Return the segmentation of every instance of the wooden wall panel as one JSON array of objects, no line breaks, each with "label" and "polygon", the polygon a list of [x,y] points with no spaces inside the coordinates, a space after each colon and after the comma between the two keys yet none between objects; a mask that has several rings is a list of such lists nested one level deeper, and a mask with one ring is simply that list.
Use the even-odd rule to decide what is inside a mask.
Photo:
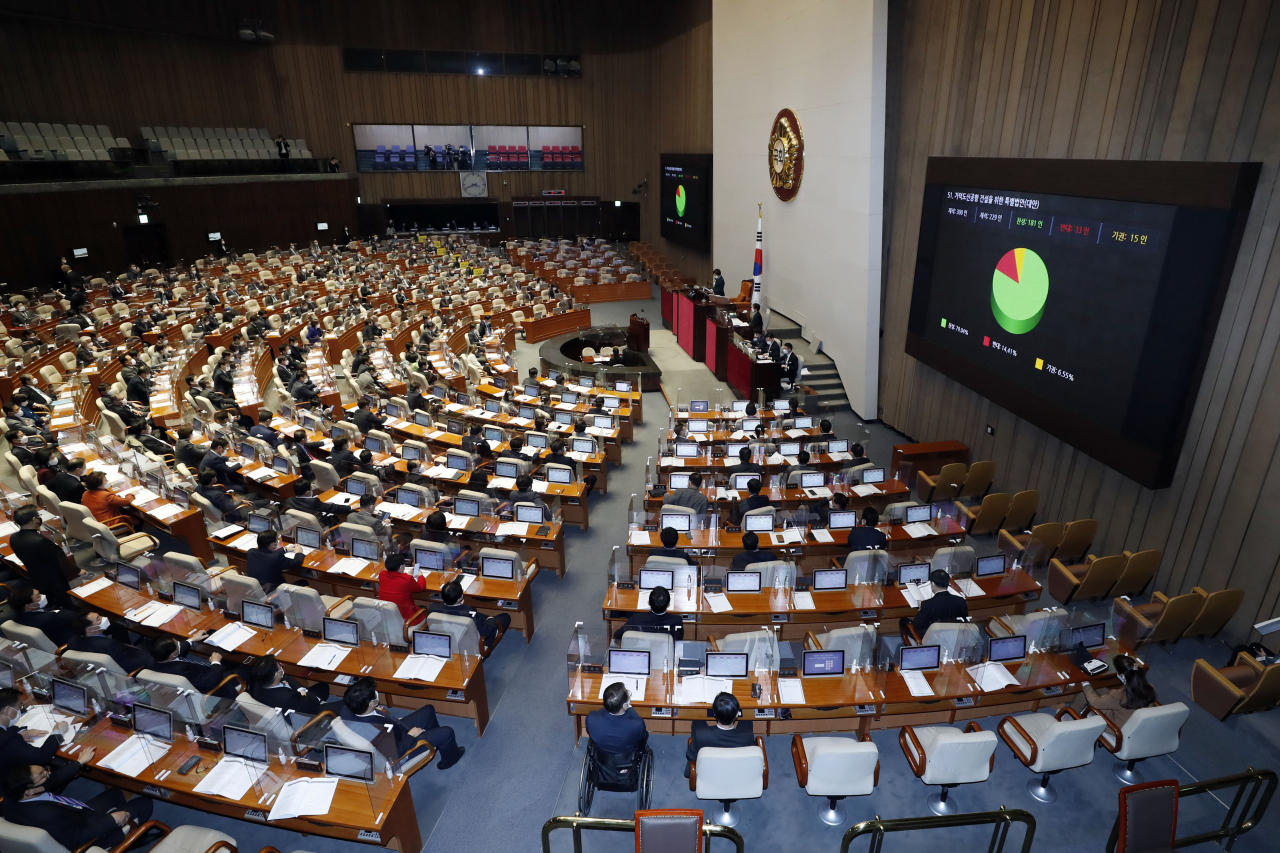
[{"label": "wooden wall panel", "polygon": [[[1164,554],[1155,588],[1176,594],[1195,586],[1244,588],[1249,596],[1227,632],[1234,641],[1245,637],[1252,622],[1280,615],[1280,486],[1280,192],[1280,65],[1280,4],[1261,0],[994,0],[946,4],[909,0],[890,23],[900,28],[901,50],[894,53],[896,147],[887,150],[886,271],[880,386],[883,420],[920,441],[958,438],[998,464],[1000,490],[1041,489],[1043,521],[1095,516],[1100,522],[1095,553],[1158,547]],[[907,356],[903,351],[927,156],[1211,159],[1261,160],[1264,168],[1173,486],[1153,493]]]},{"label": "wooden wall panel", "polygon": [[[209,2],[191,20],[187,4],[112,4],[99,0],[68,0],[52,12],[30,0],[0,0],[4,37],[0,58],[0,120],[107,123],[116,134],[137,139],[141,125],[257,126],[305,140],[316,156],[338,155],[345,168],[354,168],[353,123],[517,124],[582,125],[585,172],[491,173],[490,195],[501,200],[558,188],[570,194],[642,202],[642,234],[700,279],[709,276],[709,255],[666,246],[658,235],[658,153],[711,151],[711,0],[599,3],[590,0],[484,0],[463,4],[423,4],[381,0],[279,0],[265,3]],[[582,56],[582,78],[487,77],[343,72],[343,46],[403,49],[570,53]],[[371,204],[389,198],[460,198],[457,175],[423,173],[359,174],[361,200]],[[245,46],[234,38],[240,16],[266,19],[277,40],[272,47]],[[648,179],[651,192],[633,197],[631,190]]]}]

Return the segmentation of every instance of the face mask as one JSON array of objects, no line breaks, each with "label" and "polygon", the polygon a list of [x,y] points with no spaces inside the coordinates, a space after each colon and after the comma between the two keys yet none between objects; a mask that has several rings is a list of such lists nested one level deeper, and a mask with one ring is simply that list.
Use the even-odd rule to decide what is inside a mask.
[{"label": "face mask", "polygon": [[105,633],[110,627],[110,622],[109,618],[103,616],[99,624],[100,630]]},{"label": "face mask", "polygon": [[48,601],[47,596],[42,595],[37,602],[38,608],[42,610],[46,608]]}]

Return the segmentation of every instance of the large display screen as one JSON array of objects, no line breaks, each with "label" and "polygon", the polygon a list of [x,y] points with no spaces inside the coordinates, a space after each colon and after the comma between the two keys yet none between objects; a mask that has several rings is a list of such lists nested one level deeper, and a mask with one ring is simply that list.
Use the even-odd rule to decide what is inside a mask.
[{"label": "large display screen", "polygon": [[662,154],[660,158],[661,170],[660,189],[661,197],[660,208],[661,222],[660,233],[666,239],[689,246],[706,250],[710,250],[711,197],[711,154]]},{"label": "large display screen", "polygon": [[931,158],[926,184],[906,351],[1142,484],[1156,489],[1169,485],[1258,173],[1250,164],[1145,163],[1125,174],[1117,161],[1056,161]]}]

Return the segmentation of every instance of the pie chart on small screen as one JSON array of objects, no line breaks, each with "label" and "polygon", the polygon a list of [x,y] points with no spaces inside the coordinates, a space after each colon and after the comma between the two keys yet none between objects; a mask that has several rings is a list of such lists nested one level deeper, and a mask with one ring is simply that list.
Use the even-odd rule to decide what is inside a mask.
[{"label": "pie chart on small screen", "polygon": [[1016,248],[1007,252],[997,264],[993,276],[991,307],[996,320],[1003,329],[1012,334],[1023,334],[1032,330],[1042,318],[1049,288],[1049,276],[1044,262],[1034,251],[1023,248]]},{"label": "pie chart on small screen", "polygon": [[683,217],[686,205],[686,193],[683,185],[679,185],[676,191],[676,195],[675,199],[677,215]]}]

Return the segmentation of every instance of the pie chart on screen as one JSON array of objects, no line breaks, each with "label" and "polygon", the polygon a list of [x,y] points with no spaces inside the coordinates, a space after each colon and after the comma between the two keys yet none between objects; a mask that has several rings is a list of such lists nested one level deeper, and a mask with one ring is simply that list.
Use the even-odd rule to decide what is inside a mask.
[{"label": "pie chart on screen", "polygon": [[676,191],[676,195],[675,199],[677,215],[683,217],[686,205],[686,193],[683,185],[679,185]]},{"label": "pie chart on screen", "polygon": [[1016,248],[1007,252],[997,264],[993,276],[991,307],[996,320],[1003,329],[1012,334],[1023,334],[1032,330],[1042,318],[1049,288],[1049,276],[1044,262],[1034,251],[1023,248]]}]

